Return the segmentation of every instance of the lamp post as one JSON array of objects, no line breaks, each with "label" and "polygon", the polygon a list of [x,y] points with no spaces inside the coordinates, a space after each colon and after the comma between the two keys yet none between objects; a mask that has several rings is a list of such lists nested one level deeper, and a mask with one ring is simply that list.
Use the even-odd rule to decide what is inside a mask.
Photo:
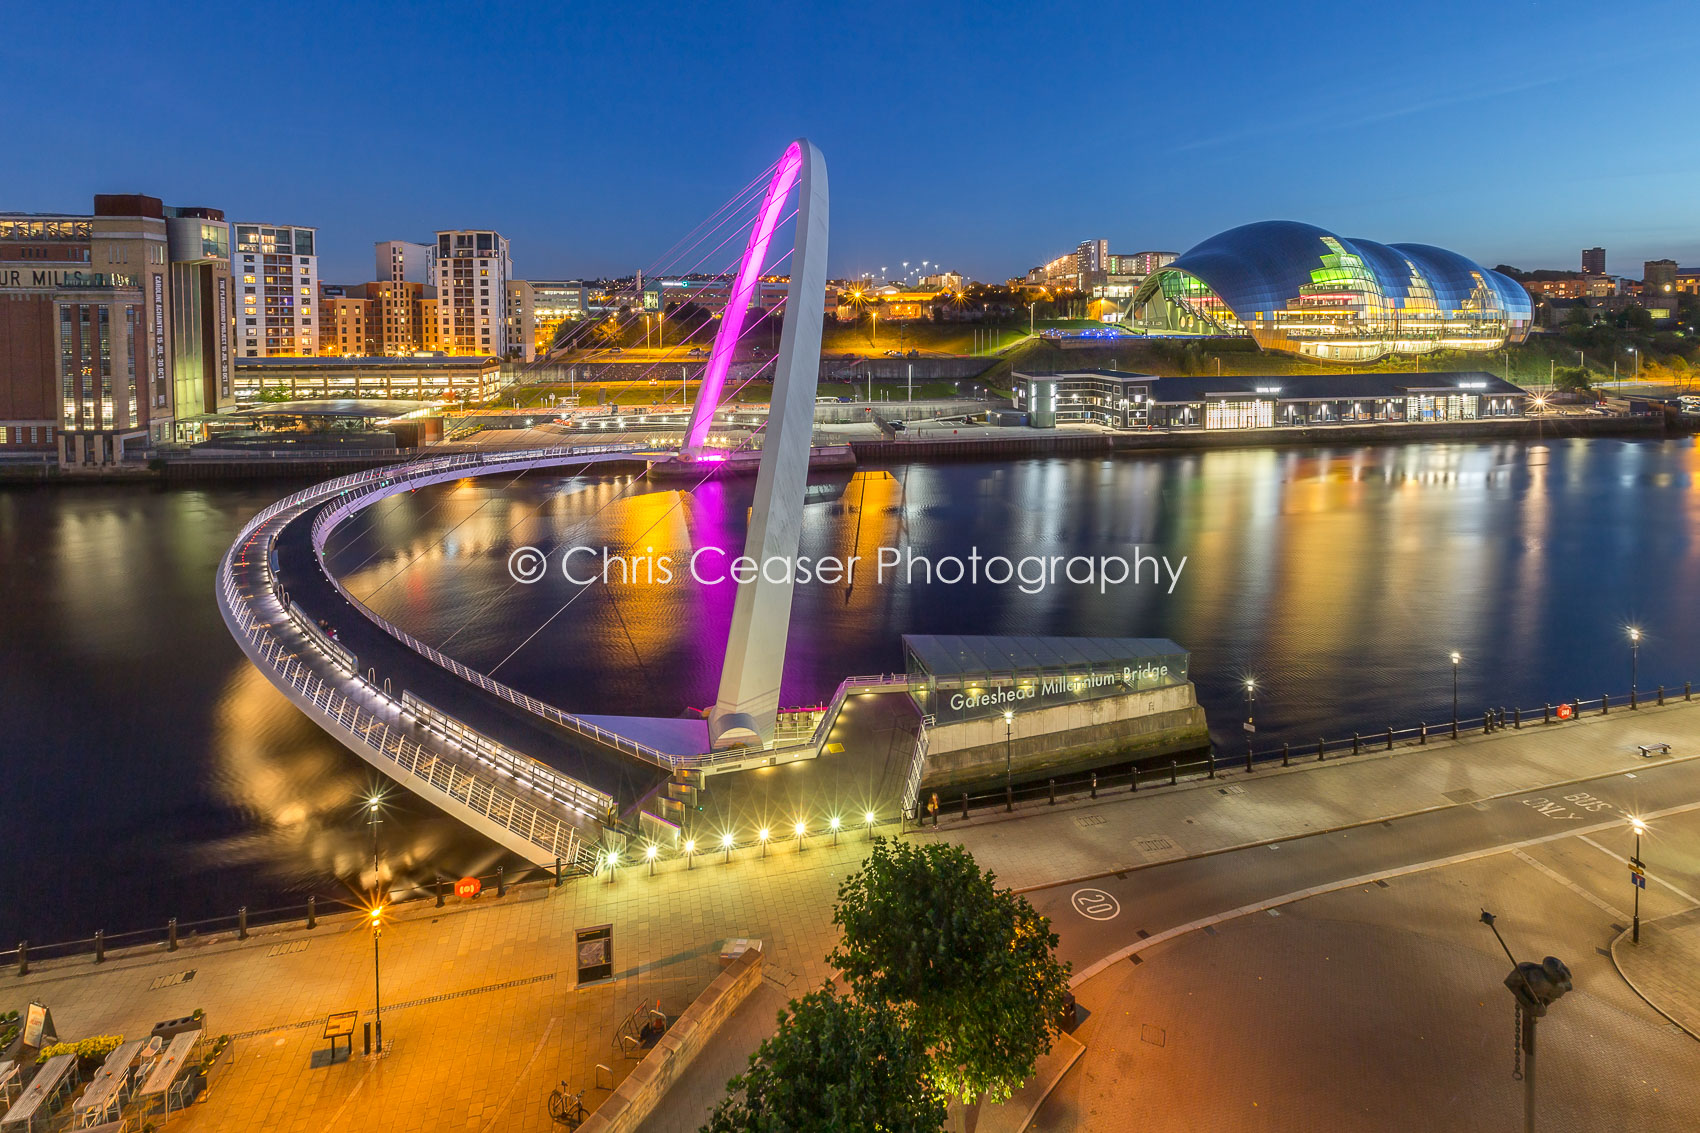
[{"label": "lamp post", "polygon": [[832,816],[829,823],[833,838],[833,844],[835,848],[838,844],[838,839],[841,822],[839,816]]},{"label": "lamp post", "polygon": [[606,857],[606,861],[608,876],[608,884],[613,884],[615,879],[615,874],[618,861],[618,855],[617,851],[609,851]]},{"label": "lamp post", "polygon": [[382,925],[382,915],[385,907],[381,904],[375,904],[370,913],[370,922],[374,951],[374,975],[375,1025],[377,1049],[380,1055],[383,1047],[382,1036],[380,952],[379,943]]},{"label": "lamp post", "polygon": [[658,846],[652,843],[646,849],[645,855],[649,866],[649,876],[654,877],[655,863],[658,853]]},{"label": "lamp post", "polygon": [[798,853],[801,853],[804,848],[804,838],[806,831],[806,826],[804,822],[798,821],[795,825],[794,830],[797,840]]},{"label": "lamp post", "polygon": [[1013,711],[1005,710],[1002,715],[1006,726],[1006,811],[1012,810],[1012,733]]},{"label": "lamp post", "polygon": [[1628,627],[1632,658],[1632,682],[1631,703],[1633,707],[1638,699],[1638,653],[1641,636],[1641,632],[1638,627]]},{"label": "lamp post", "polygon": [[695,844],[694,840],[687,840],[684,845],[687,858],[687,870],[689,871],[693,866]]},{"label": "lamp post", "polygon": [[1255,734],[1254,706],[1255,679],[1247,678],[1244,682],[1244,687],[1247,716],[1244,728],[1247,734],[1247,770],[1251,768],[1253,757],[1253,738]]},{"label": "lamp post", "polygon": [[723,860],[723,864],[729,864],[730,851],[734,843],[734,836],[729,832],[723,835],[722,844],[725,855]]},{"label": "lamp post", "polygon": [[374,889],[380,884],[380,862],[379,829],[381,822],[380,806],[381,798],[377,793],[368,797],[368,823],[372,831],[372,856],[374,872]]},{"label": "lamp post", "polygon": [[1634,900],[1632,926],[1632,943],[1639,944],[1639,896],[1645,884],[1644,865],[1640,857],[1641,838],[1646,829],[1644,822],[1638,817],[1632,817],[1630,821],[1635,835],[1635,850],[1631,862],[1631,873],[1634,890]]},{"label": "lamp post", "polygon": [[770,832],[768,828],[761,828],[758,835],[761,846],[761,857],[765,859]]},{"label": "lamp post", "polygon": [[1461,655],[1456,650],[1450,653],[1452,667],[1452,737],[1457,740],[1459,732],[1458,691],[1459,666],[1461,661]]},{"label": "lamp post", "polygon": [[873,834],[873,830],[876,820],[875,812],[870,810],[865,813],[865,820],[867,840],[871,841]]}]

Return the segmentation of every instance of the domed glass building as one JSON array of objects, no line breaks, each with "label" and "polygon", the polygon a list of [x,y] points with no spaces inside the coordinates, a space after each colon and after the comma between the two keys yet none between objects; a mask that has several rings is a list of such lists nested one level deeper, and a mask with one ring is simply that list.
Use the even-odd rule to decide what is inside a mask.
[{"label": "domed glass building", "polygon": [[1533,306],[1522,285],[1455,252],[1421,244],[1382,244],[1357,238],[1347,239],[1311,225],[1284,220],[1247,224],[1210,237],[1146,278],[1131,302],[1129,323],[1151,331],[1250,336],[1262,347],[1327,360],[1364,361],[1392,353],[1419,354],[1443,349],[1490,350],[1527,339]]}]

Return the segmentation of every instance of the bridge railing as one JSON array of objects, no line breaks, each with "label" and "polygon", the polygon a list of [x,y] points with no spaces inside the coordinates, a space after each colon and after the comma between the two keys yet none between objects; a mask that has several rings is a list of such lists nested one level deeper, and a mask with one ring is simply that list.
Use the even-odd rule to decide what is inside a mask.
[{"label": "bridge railing", "polygon": [[[228,555],[221,570],[220,596],[260,661],[270,666],[282,681],[331,720],[345,736],[375,751],[392,765],[397,778],[415,778],[552,855],[570,862],[578,859],[582,843],[574,827],[515,793],[506,791],[419,744],[327,683],[285,647],[254,614],[243,596]],[[564,806],[583,811],[577,800],[557,797],[534,784],[529,789]]]},{"label": "bridge railing", "polygon": [[929,728],[936,721],[932,714],[927,714],[919,721],[911,756],[911,763],[905,785],[900,812],[905,820],[915,820],[918,816],[919,795],[929,746]]}]

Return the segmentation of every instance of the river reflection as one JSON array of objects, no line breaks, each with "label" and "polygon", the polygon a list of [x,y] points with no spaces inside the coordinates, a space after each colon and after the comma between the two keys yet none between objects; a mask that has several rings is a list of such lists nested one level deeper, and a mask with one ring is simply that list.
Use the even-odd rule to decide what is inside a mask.
[{"label": "river reflection", "polygon": [[[789,705],[823,700],[844,675],[897,670],[902,632],[1168,636],[1192,651],[1192,671],[1220,744],[1242,751],[1240,680],[1257,677],[1260,745],[1450,719],[1449,651],[1458,649],[1464,711],[1628,690],[1628,623],[1642,626],[1641,687],[1676,686],[1700,673],[1699,452],[1691,442],[1562,441],[1299,450],[1254,449],[1120,459],[1077,458],[875,466],[831,483],[804,511],[803,554],[875,558],[883,545],[920,555],[1162,555],[1187,561],[1177,586],[1053,587],[1029,596],[1012,586],[877,583],[865,569],[855,583],[798,587],[781,699]],[[298,902],[305,892],[361,894],[374,880],[363,803],[375,774],[301,716],[250,667],[230,639],[213,602],[213,566],[247,517],[297,484],[165,488],[114,486],[0,489],[0,775],[0,852],[11,870],[0,895],[0,941],[50,940]],[[332,565],[385,616],[514,685],[575,711],[669,715],[713,701],[731,607],[731,588],[678,584],[575,588],[557,576],[532,587],[512,583],[505,562],[513,546],[581,544],[684,559],[701,547],[741,550],[751,485],[729,482],[686,492],[623,476],[573,480],[529,475],[496,481],[468,480],[401,495],[368,511],[333,545]],[[507,858],[407,792],[391,788],[380,833],[383,881],[399,885],[489,869]]]}]

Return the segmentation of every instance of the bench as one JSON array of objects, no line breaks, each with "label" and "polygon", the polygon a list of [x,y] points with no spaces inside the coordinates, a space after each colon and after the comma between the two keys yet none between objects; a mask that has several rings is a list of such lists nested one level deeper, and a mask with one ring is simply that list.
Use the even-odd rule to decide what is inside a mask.
[{"label": "bench", "polygon": [[328,1015],[323,1035],[330,1043],[330,1060],[334,1062],[337,1043],[340,1038],[347,1044],[348,1056],[352,1058],[352,1037],[357,1023],[358,1011],[347,1011]]}]

